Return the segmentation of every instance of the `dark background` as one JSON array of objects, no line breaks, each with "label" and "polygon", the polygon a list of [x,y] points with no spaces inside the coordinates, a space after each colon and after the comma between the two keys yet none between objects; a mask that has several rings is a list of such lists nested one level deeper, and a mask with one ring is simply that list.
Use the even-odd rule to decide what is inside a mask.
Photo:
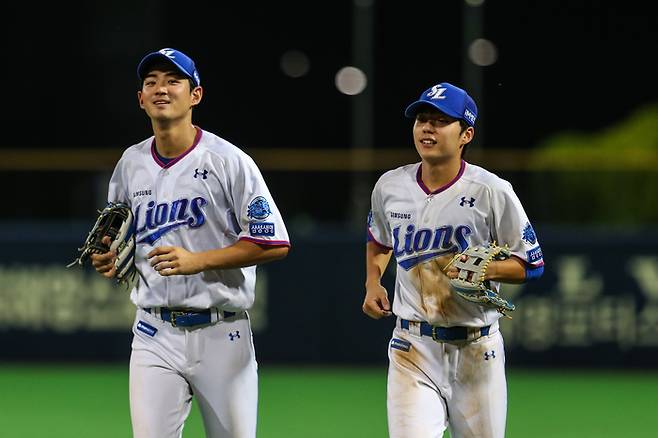
[{"label": "dark background", "polygon": [[[166,47],[178,48],[197,61],[205,98],[194,114],[195,122],[247,151],[343,151],[371,146],[374,155],[391,150],[412,151],[411,121],[403,117],[404,108],[430,86],[446,80],[473,90],[479,109],[475,147],[488,151],[510,150],[520,155],[540,148],[543,141],[566,132],[603,133],[646,106],[658,104],[655,63],[657,16],[634,4],[599,2],[486,2],[477,10],[459,1],[348,1],[232,3],[123,1],[34,4],[14,2],[4,6],[0,34],[0,61],[4,67],[1,160],[32,149],[56,162],[72,150],[86,156],[90,166],[58,169],[0,166],[0,247],[0,333],[10,351],[3,356],[21,359],[72,358],[75,351],[99,358],[127,355],[126,331],[107,333],[90,329],[67,335],[20,326],[31,305],[57,316],[49,302],[60,303],[62,314],[78,315],[67,299],[99,288],[65,269],[102,206],[113,163],[96,167],[95,159],[108,150],[117,153],[151,135],[150,121],[138,106],[136,66],[145,54]],[[504,335],[515,364],[639,365],[655,367],[658,335],[658,296],[652,286],[657,275],[656,238],[658,168],[597,170],[596,158],[585,174],[571,168],[487,167],[512,183],[543,245],[547,273],[513,298],[519,309]],[[384,362],[392,319],[374,322],[362,314],[364,229],[370,191],[382,169],[352,172],[346,152],[344,170],[273,169],[267,160],[258,161],[290,233],[293,250],[285,260],[264,266],[260,278],[270,281],[266,310],[270,326],[255,335],[263,361]],[[368,72],[368,88],[356,97],[340,94],[334,83],[335,74],[346,65],[357,65]],[[482,36],[497,46],[498,62],[486,67],[472,65],[466,52],[469,42]],[[311,64],[308,74],[296,80],[285,75],[280,66],[281,56],[290,49],[305,52]],[[371,22],[371,49],[356,56]],[[106,350],[74,350],[79,343],[98,344],[100,339]],[[624,155],[633,142],[624,138],[615,154]],[[655,133],[655,124],[638,132],[643,139]],[[21,338],[42,348],[20,349]],[[91,303],[88,308],[111,313],[111,308]],[[537,350],[535,339],[554,342]],[[52,264],[51,277],[38,281]]]},{"label": "dark background", "polygon": [[[27,2],[12,2],[4,7],[0,41],[1,61],[5,72],[1,151],[38,149],[61,162],[62,149],[119,152],[151,135],[150,121],[138,106],[136,66],[145,54],[164,47],[175,47],[195,58],[205,92],[203,102],[195,111],[194,123],[231,141],[247,152],[295,148],[299,151],[336,150],[371,147],[374,154],[384,150],[412,151],[411,122],[403,116],[404,108],[430,86],[446,80],[470,89],[480,108],[473,150],[493,151],[501,147],[526,152],[557,133],[573,131],[596,134],[621,121],[637,110],[658,101],[655,61],[657,16],[640,7],[603,1],[517,2],[490,1],[476,8],[459,1],[296,1],[253,3],[138,1],[119,0],[110,3],[90,2],[47,3],[37,7]],[[320,222],[363,224],[371,187],[385,169],[356,173],[348,169],[332,172],[269,170],[267,162],[258,161],[278,204],[290,224],[302,228]],[[25,168],[0,170],[0,185],[7,188],[1,213],[6,220],[91,218],[94,209],[102,205],[112,163],[102,172],[77,168],[67,172]],[[551,221],[555,211],[534,201],[537,176],[502,171],[498,174],[512,182],[535,222]],[[337,71],[348,64],[365,69],[369,83],[364,92],[354,97],[339,93],[334,82]],[[497,63],[483,67],[474,65],[467,56],[469,43],[478,36],[491,40],[497,49]],[[301,78],[286,77],[280,66],[282,54],[295,49],[307,55],[311,69]],[[365,50],[367,63],[358,54],[357,43],[365,34],[372,50]],[[570,215],[562,215],[560,222],[570,222]]]},{"label": "dark background", "polygon": [[[171,45],[195,58],[206,94],[194,118],[200,125],[246,148],[350,148],[352,130],[361,129],[351,123],[352,103],[358,98],[340,94],[334,85],[334,75],[342,67],[353,63],[353,2],[345,1],[240,3],[198,2],[187,5],[171,1],[119,1],[110,2],[50,3],[36,7],[28,2],[12,2],[4,7],[0,41],[5,74],[3,136],[0,147],[101,147],[124,148],[151,134],[148,120],[136,104],[136,66],[144,54]],[[488,147],[530,148],[546,137],[559,130],[597,130],[613,124],[637,108],[658,99],[655,62],[657,16],[629,3],[600,1],[509,2],[484,2],[481,36],[490,39],[498,49],[498,61],[489,67],[476,67],[483,79],[478,128]],[[462,85],[467,56],[464,39],[464,14],[470,7],[459,1],[434,2],[413,0],[402,2],[372,2],[374,70],[369,74],[369,89],[373,95],[374,145],[378,148],[411,147],[409,122],[403,118],[404,107],[431,85],[446,80]],[[284,75],[279,65],[281,55],[289,49],[301,50],[310,58],[310,73],[295,80]]]}]

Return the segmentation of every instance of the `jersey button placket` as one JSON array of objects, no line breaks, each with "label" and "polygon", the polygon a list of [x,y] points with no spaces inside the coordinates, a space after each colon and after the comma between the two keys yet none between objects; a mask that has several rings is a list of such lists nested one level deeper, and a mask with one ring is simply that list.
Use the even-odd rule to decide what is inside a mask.
[{"label": "jersey button placket", "polygon": [[[156,206],[154,211],[154,215],[157,210],[157,205],[161,203],[168,198],[167,195],[172,189],[167,188],[167,180],[171,173],[169,169],[163,167],[158,174],[155,186],[155,196]],[[167,306],[171,303],[171,296],[169,277],[164,277],[164,287]],[[158,241],[154,242],[153,247],[163,246],[168,245],[165,236],[161,236]]]},{"label": "jersey button placket", "polygon": [[423,225],[424,224],[428,224],[430,221],[431,213],[430,215],[431,209],[431,204],[434,197],[433,195],[429,195],[426,199],[426,203],[423,209],[421,217]]},{"label": "jersey button placket", "polygon": [[[168,197],[165,195],[171,191],[167,186],[167,179],[171,172],[166,168],[162,168],[158,175],[156,186],[156,199],[158,204],[162,203]],[[164,245],[164,236],[161,236],[159,244]],[[156,206],[156,212],[157,210],[157,204]]]}]

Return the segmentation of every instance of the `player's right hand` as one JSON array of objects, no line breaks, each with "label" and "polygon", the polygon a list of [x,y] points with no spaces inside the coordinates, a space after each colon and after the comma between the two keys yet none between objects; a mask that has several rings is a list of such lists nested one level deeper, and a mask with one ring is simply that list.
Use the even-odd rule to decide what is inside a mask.
[{"label": "player's right hand", "polygon": [[366,294],[362,308],[363,312],[370,317],[374,319],[379,319],[383,317],[387,317],[392,315],[390,303],[389,303],[387,291],[381,284],[373,284],[375,285],[366,286]]},{"label": "player's right hand", "polygon": [[[91,254],[90,257],[92,264],[97,271],[105,277],[109,278],[113,278],[116,273],[116,268],[114,264],[116,257],[116,251],[109,251],[102,254]],[[111,238],[108,236],[104,236],[101,242],[109,247],[111,243]]]}]

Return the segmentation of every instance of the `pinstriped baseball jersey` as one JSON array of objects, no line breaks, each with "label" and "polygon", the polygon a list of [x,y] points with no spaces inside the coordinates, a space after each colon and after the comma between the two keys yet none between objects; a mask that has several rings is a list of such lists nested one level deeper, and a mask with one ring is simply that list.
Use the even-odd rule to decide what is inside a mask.
[{"label": "pinstriped baseball jersey", "polygon": [[281,215],[256,164],[247,154],[227,141],[211,133],[198,128],[194,144],[185,153],[165,165],[158,157],[152,137],[128,148],[119,161],[109,182],[108,201],[124,201],[131,206],[135,218],[136,236],[136,264],[139,274],[139,282],[131,293],[131,299],[138,307],[179,307],[203,309],[213,307],[236,311],[250,309],[255,297],[256,266],[208,271],[192,275],[163,277],[152,268],[146,256],[156,246],[179,246],[193,253],[230,246],[240,239],[267,245],[289,245],[289,237]]},{"label": "pinstriped baseball jersey", "polygon": [[[387,172],[380,177],[372,192],[370,216],[368,222],[369,239],[391,250],[397,264],[397,270],[393,311],[399,317],[414,321],[427,321],[434,325],[480,327],[492,324],[502,315],[494,309],[488,309],[455,297],[449,290],[448,278],[440,272],[450,255],[469,247],[494,241],[501,245],[508,245],[513,255],[534,266],[543,266],[542,253],[536,235],[520,202],[510,183],[482,168],[462,161],[459,173],[450,183],[432,192],[422,183],[420,163],[407,165]],[[499,284],[492,281],[492,287],[498,289]]]}]

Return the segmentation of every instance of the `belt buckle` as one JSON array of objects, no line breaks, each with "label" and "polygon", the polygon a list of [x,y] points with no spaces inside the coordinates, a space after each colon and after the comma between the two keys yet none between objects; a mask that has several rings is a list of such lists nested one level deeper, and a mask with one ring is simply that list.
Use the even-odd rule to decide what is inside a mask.
[{"label": "belt buckle", "polygon": [[435,341],[441,341],[441,339],[437,338],[437,334],[436,332],[437,326],[432,325],[431,336],[432,334],[432,339]]},{"label": "belt buckle", "polygon": [[187,313],[183,311],[171,311],[170,314],[170,322],[173,327],[176,327],[176,318],[179,316],[183,316]]}]

